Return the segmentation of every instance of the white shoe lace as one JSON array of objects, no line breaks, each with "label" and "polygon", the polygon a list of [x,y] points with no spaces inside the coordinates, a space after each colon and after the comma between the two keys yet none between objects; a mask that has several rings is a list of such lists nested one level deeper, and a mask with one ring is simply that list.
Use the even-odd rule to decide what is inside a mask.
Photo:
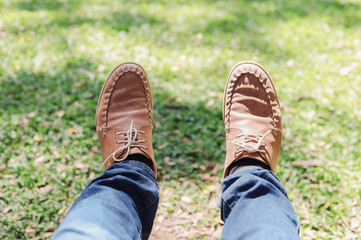
[{"label": "white shoe lace", "polygon": [[[125,145],[120,147],[107,157],[101,166],[102,168],[111,157],[113,158],[114,162],[119,162],[125,160],[128,156],[130,152],[131,147],[137,147],[147,149],[145,146],[139,144],[144,142],[145,144],[146,140],[137,140],[138,136],[138,133],[146,134],[145,133],[144,131],[137,130],[137,129],[133,127],[133,121],[131,121],[130,127],[128,131],[124,131],[118,132],[114,135],[119,135],[123,134],[124,136],[124,140],[117,141],[116,143],[118,144],[122,143],[126,143]],[[123,149],[127,149],[126,154],[121,158],[120,159],[116,158],[116,156],[119,152],[125,150]]]},{"label": "white shoe lace", "polygon": [[[233,144],[238,147],[235,153],[236,154],[238,154],[244,151],[266,153],[266,151],[265,150],[261,150],[260,147],[263,147],[267,145],[263,143],[262,142],[268,134],[272,132],[272,129],[263,134],[250,134],[242,133],[238,135],[235,136],[235,138],[241,138],[239,139],[231,140],[227,140],[227,142],[229,142]],[[227,128],[227,130],[230,129],[237,129],[242,130],[238,128]]]}]

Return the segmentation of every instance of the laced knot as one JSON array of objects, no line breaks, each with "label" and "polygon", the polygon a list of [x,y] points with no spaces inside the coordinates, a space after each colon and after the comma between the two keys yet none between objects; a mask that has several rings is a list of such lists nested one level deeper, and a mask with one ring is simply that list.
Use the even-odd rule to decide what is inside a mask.
[{"label": "laced knot", "polygon": [[[131,121],[130,127],[128,131],[124,131],[118,132],[115,134],[116,136],[121,135],[123,135],[124,140],[120,140],[115,143],[120,144],[126,143],[125,144],[125,145],[120,147],[107,157],[102,166],[102,168],[111,157],[113,158],[114,162],[119,162],[125,160],[128,156],[132,147],[137,147],[147,149],[145,146],[139,144],[144,142],[145,144],[146,140],[138,140],[138,135],[139,133],[144,134],[146,133],[143,131],[137,130],[137,129],[133,127],[133,121]],[[116,158],[116,154],[126,149],[126,151],[125,155],[121,158]]]},{"label": "laced knot", "polygon": [[[265,150],[261,150],[260,147],[263,147],[267,145],[263,143],[262,142],[267,135],[272,132],[272,129],[263,134],[250,134],[242,133],[235,136],[236,140],[227,140],[227,142],[229,142],[233,144],[238,147],[235,153],[236,154],[242,153],[243,151],[254,152],[266,153],[266,151]],[[227,130],[230,129],[237,129],[241,130],[238,128],[227,128]]]}]

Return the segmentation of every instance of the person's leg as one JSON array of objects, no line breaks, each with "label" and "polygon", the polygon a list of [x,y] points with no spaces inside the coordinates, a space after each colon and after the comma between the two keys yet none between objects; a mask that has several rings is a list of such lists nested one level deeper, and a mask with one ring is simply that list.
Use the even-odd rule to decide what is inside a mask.
[{"label": "person's leg", "polygon": [[151,231],[158,203],[158,187],[156,181],[156,166],[152,144],[152,120],[153,110],[151,92],[147,76],[144,70],[140,65],[128,62],[121,64],[114,69],[104,84],[99,97],[96,114],[96,130],[100,142],[103,164],[106,170],[104,174],[90,183],[85,189],[69,211],[63,223],[55,234],[53,239],[147,239]]},{"label": "person's leg", "polygon": [[141,161],[127,160],[126,161],[115,163],[105,171],[103,175],[93,180],[84,190],[68,212],[65,219],[56,232],[52,239],[147,239],[151,231],[158,204],[159,196],[159,192],[154,173],[151,168]]},{"label": "person's leg", "polygon": [[299,223],[298,218],[294,209],[288,198],[286,191],[277,177],[269,170],[254,166],[242,168],[224,179],[222,186],[221,209],[222,220],[225,222],[222,239],[244,239],[248,240],[252,239],[256,240],[269,239],[282,239],[286,240],[299,239]]},{"label": "person's leg", "polygon": [[259,240],[266,239],[298,239],[299,222],[296,214],[288,198],[286,191],[278,179],[274,174],[276,170],[281,148],[282,135],[281,112],[276,92],[270,77],[264,68],[255,62],[240,62],[234,66],[229,75],[224,95],[223,112],[223,117],[226,130],[227,152],[224,167],[224,179],[222,187],[221,207],[222,217],[225,223],[222,238],[227,239],[255,239]]}]

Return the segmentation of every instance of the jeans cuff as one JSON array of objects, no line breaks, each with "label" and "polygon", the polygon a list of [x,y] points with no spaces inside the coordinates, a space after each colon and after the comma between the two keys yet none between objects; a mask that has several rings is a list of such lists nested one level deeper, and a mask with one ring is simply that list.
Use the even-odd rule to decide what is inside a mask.
[{"label": "jeans cuff", "polygon": [[128,159],[130,160],[124,160],[120,162],[114,162],[110,168],[109,169],[120,167],[122,164],[126,164],[138,167],[139,168],[140,168],[146,172],[148,176],[149,177],[151,178],[153,182],[157,183],[155,176],[155,174],[153,170],[146,164],[141,161],[136,160],[132,160]]}]

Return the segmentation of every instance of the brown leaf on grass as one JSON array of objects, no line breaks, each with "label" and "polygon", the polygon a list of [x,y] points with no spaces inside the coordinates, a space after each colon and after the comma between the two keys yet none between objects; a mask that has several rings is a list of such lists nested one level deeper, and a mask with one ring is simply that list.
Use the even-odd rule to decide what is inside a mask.
[{"label": "brown leaf on grass", "polygon": [[26,232],[28,234],[33,232],[35,230],[31,228],[26,228],[25,230],[25,234]]},{"label": "brown leaf on grass", "polygon": [[181,138],[182,142],[188,142],[193,140],[189,138],[184,136],[184,137]]},{"label": "brown leaf on grass", "polygon": [[42,142],[43,140],[43,138],[42,137],[38,135],[34,135],[33,138],[34,141],[38,142]]},{"label": "brown leaf on grass", "polygon": [[208,168],[204,165],[199,165],[198,169],[199,169],[201,173],[205,173],[207,169]]},{"label": "brown leaf on grass", "polygon": [[223,92],[220,92],[208,91],[207,94],[209,97],[212,97],[221,99],[223,96]]},{"label": "brown leaf on grass", "polygon": [[5,216],[6,214],[6,212],[1,209],[1,206],[0,209],[0,216]]},{"label": "brown leaf on grass", "polygon": [[87,87],[88,85],[88,83],[86,82],[77,82],[73,84],[73,87]]},{"label": "brown leaf on grass", "polygon": [[217,188],[217,186],[213,185],[209,185],[205,187],[202,191],[204,194],[208,194],[212,192],[216,192]]},{"label": "brown leaf on grass", "polygon": [[358,219],[354,218],[352,218],[351,221],[351,228],[356,229],[360,226],[360,221]]},{"label": "brown leaf on grass", "polygon": [[74,163],[74,165],[75,167],[83,172],[88,172],[89,168],[89,164],[85,163],[84,163],[80,160],[76,160]]},{"label": "brown leaf on grass", "polygon": [[210,174],[202,174],[200,178],[202,181],[207,181],[212,182],[216,180],[216,178],[211,176]]},{"label": "brown leaf on grass", "polygon": [[105,65],[101,64],[100,64],[97,69],[98,72],[104,72],[105,68]]},{"label": "brown leaf on grass", "polygon": [[36,116],[37,114],[37,112],[33,111],[35,112],[31,112],[27,114],[28,119],[29,118],[32,118]]},{"label": "brown leaf on grass", "polygon": [[186,196],[182,196],[181,198],[181,202],[182,201],[186,203],[191,203],[192,201],[192,199],[190,197]]},{"label": "brown leaf on grass", "polygon": [[212,174],[215,175],[217,174],[220,168],[220,164],[218,163],[210,163],[207,165],[207,169],[211,170]]},{"label": "brown leaf on grass", "polygon": [[195,218],[191,218],[189,219],[180,220],[172,221],[164,222],[164,225],[168,227],[172,227],[174,226],[187,224],[192,223],[198,220]]},{"label": "brown leaf on grass", "polygon": [[30,122],[28,118],[24,117],[20,123],[20,126],[23,127],[27,127],[29,123]]},{"label": "brown leaf on grass", "polygon": [[56,170],[58,174],[59,173],[63,172],[66,168],[66,166],[64,164],[60,163],[56,166]]},{"label": "brown leaf on grass", "polygon": [[186,160],[180,157],[179,156],[178,160],[180,164],[184,164],[186,161]]},{"label": "brown leaf on grass", "polygon": [[208,101],[205,106],[208,108],[214,105],[215,101],[212,99]]},{"label": "brown leaf on grass", "polygon": [[7,35],[7,31],[3,29],[1,29],[0,32],[0,37],[6,37]]},{"label": "brown leaf on grass", "polygon": [[60,118],[61,118],[65,115],[65,111],[63,110],[58,110],[60,111],[56,111],[55,114],[57,116]]},{"label": "brown leaf on grass", "polygon": [[56,127],[60,127],[62,126],[58,123],[51,122],[45,121],[41,123],[42,126],[46,126],[47,128],[47,126]]},{"label": "brown leaf on grass", "polygon": [[45,161],[45,156],[43,155],[38,155],[40,156],[36,156],[34,163],[35,166],[37,166],[41,164]]},{"label": "brown leaf on grass", "polygon": [[330,202],[326,202],[322,207],[325,209],[326,209],[330,206]]},{"label": "brown leaf on grass", "polygon": [[51,237],[54,233],[54,231],[49,231],[44,233],[44,237]]},{"label": "brown leaf on grass", "polygon": [[99,148],[96,146],[95,146],[91,148],[90,155],[94,155],[98,153],[99,152]]},{"label": "brown leaf on grass", "polygon": [[13,209],[11,208],[13,207],[9,206],[5,208],[4,208],[3,212],[6,214],[11,210]]},{"label": "brown leaf on grass", "polygon": [[286,63],[286,66],[290,67],[294,65],[295,61],[293,59],[289,59]]},{"label": "brown leaf on grass", "polygon": [[66,212],[67,208],[68,207],[64,206],[60,209],[59,210],[57,213],[57,214],[61,215]]},{"label": "brown leaf on grass", "polygon": [[75,129],[73,128],[68,128],[67,131],[69,135],[77,134],[82,132],[83,130],[83,128],[81,127],[79,127]]},{"label": "brown leaf on grass", "polygon": [[7,168],[8,167],[6,163],[0,170],[0,173],[3,173]]},{"label": "brown leaf on grass", "polygon": [[47,185],[38,189],[38,192],[48,194],[52,189],[52,185],[50,184]]},{"label": "brown leaf on grass", "polygon": [[164,143],[159,146],[158,145],[158,149],[161,149],[159,150],[166,148],[169,144],[170,143],[166,142]]},{"label": "brown leaf on grass", "polygon": [[199,164],[198,163],[194,163],[190,165],[192,166],[191,167],[195,169],[199,169]]},{"label": "brown leaf on grass", "polygon": [[8,174],[3,176],[4,178],[13,179],[17,176],[14,175]]},{"label": "brown leaf on grass", "polygon": [[169,110],[178,109],[182,108],[181,107],[181,105],[169,104],[165,107]]},{"label": "brown leaf on grass", "polygon": [[342,224],[340,225],[344,225],[349,231],[354,232],[355,232],[356,234],[357,230],[351,226],[346,218],[347,217],[343,217],[341,218],[342,220]]},{"label": "brown leaf on grass", "polygon": [[171,162],[170,158],[171,157],[167,156],[165,157],[164,158],[164,163],[170,166],[173,166],[177,164],[175,162]]},{"label": "brown leaf on grass", "polygon": [[304,167],[313,167],[320,166],[322,163],[322,161],[318,160],[301,160],[299,161],[293,161],[292,160],[291,165],[295,166]]}]

